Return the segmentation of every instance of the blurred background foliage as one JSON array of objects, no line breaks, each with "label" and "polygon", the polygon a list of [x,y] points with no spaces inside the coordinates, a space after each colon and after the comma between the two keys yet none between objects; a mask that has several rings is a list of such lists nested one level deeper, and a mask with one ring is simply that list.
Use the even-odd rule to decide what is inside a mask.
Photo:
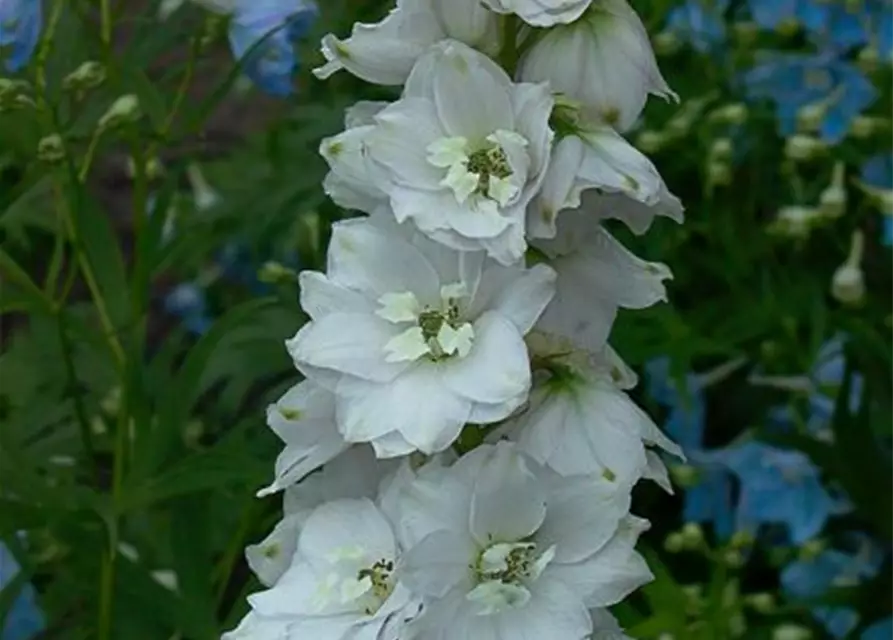
[{"label": "blurred background foliage", "polygon": [[[266,536],[278,517],[277,499],[256,500],[255,492],[267,482],[279,445],[264,424],[264,407],[297,378],[282,344],[302,324],[295,273],[322,266],[330,222],[346,215],[324,197],[319,140],[342,129],[344,108],[359,99],[392,99],[397,93],[341,74],[325,83],[311,77],[322,33],[347,34],[354,21],[375,21],[389,8],[383,0],[326,0],[299,40],[295,90],[279,96],[228,49],[227,21],[187,2],[48,0],[43,5],[43,34],[30,63],[0,80],[0,422],[0,638],[196,639],[216,638],[244,614],[244,595],[258,587],[243,558],[243,547]],[[885,0],[632,0],[653,38],[664,75],[683,100],[680,105],[652,103],[630,137],[655,163],[687,208],[684,226],[662,220],[643,238],[614,230],[635,252],[673,268],[669,303],[618,317],[611,342],[642,375],[636,398],[687,451],[689,461],[671,469],[679,490],[671,499],[649,486],[637,490],[637,512],[654,523],[643,541],[657,580],[616,611],[635,638],[890,638],[891,568],[891,252],[893,205],[891,153],[891,7]]]}]

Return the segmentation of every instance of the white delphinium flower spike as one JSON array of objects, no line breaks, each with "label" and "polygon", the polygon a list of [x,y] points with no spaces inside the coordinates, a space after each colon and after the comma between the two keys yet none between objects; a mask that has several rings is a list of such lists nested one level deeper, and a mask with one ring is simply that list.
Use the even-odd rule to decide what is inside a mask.
[{"label": "white delphinium flower spike", "polygon": [[589,125],[581,121],[576,107],[570,106],[556,109],[556,118],[563,120],[570,131],[555,145],[550,164],[540,192],[528,209],[528,234],[533,238],[553,238],[556,232],[556,221],[561,211],[579,208],[601,218],[619,218],[638,234],[645,232],[656,214],[668,217],[680,223],[683,218],[683,208],[680,201],[669,192],[657,169],[650,160],[609,127]]},{"label": "white delphinium flower spike", "polygon": [[644,309],[667,299],[664,281],[673,278],[670,270],[663,264],[644,261],[630,252],[603,227],[598,216],[582,209],[563,212],[559,219],[557,236],[553,239],[534,240],[533,245],[557,274],[555,295],[537,324],[537,329],[569,339],[578,348],[597,353],[604,348],[619,308]]},{"label": "white delphinium flower spike", "polygon": [[397,638],[401,626],[415,611],[412,596],[398,581],[394,574],[400,551],[389,522],[371,500],[365,499],[345,499],[326,503],[316,508],[309,516],[300,531],[295,551],[286,570],[273,587],[248,597],[252,610],[250,621],[243,623],[254,635],[246,635],[245,629],[238,629],[229,638],[247,637],[292,640],[315,638],[331,640],[353,640],[357,638]]},{"label": "white delphinium flower spike", "polygon": [[621,131],[629,130],[638,119],[650,94],[678,100],[660,73],[646,30],[639,17],[626,0],[599,0],[592,4],[581,18],[572,24],[553,27],[537,39],[522,61],[518,79],[531,82],[549,82],[553,91],[564,94],[581,102],[584,114],[590,122],[607,124]]},{"label": "white delphinium flower spike", "polygon": [[336,419],[342,436],[349,442],[370,442],[380,457],[394,457],[418,450],[429,454],[449,448],[466,423],[488,424],[505,418],[525,401],[530,383],[530,370],[524,338],[552,297],[555,273],[547,265],[504,267],[486,258],[482,252],[457,252],[438,244],[413,230],[376,216],[336,223],[329,248],[327,273],[303,272],[300,279],[302,306],[312,319],[286,344],[296,365],[306,376],[336,393]]},{"label": "white delphinium flower spike", "polygon": [[519,261],[526,248],[524,222],[527,205],[540,188],[548,163],[553,135],[548,123],[554,103],[546,85],[516,84],[492,60],[457,41],[447,41],[436,45],[416,63],[401,100],[376,115],[377,129],[366,139],[370,156],[387,170],[387,182],[380,187],[388,194],[397,221],[411,220],[425,235],[463,252],[481,249],[505,265]]},{"label": "white delphinium flower spike", "polygon": [[549,27],[559,24],[566,24],[579,19],[594,0],[482,0],[484,4],[500,14],[516,14],[525,22],[531,25],[539,27]]},{"label": "white delphinium flower spike", "polygon": [[635,385],[635,378],[609,346],[598,354],[588,354],[577,350],[567,342],[536,334],[529,340],[536,367],[535,384],[526,410],[500,429],[500,434],[517,442],[519,448],[535,460],[562,475],[591,474],[602,476],[619,492],[628,493],[636,482],[643,477],[653,479],[671,493],[665,467],[657,454],[646,447],[654,446],[682,459],[682,452],[623,391]]},{"label": "white delphinium flower spike", "polygon": [[324,36],[321,50],[328,63],[314,70],[316,76],[324,80],[343,68],[369,83],[385,85],[401,85],[406,81],[415,62],[432,45],[445,39],[455,39],[491,54],[499,50],[498,17],[486,9],[479,0],[398,0],[397,5],[383,20],[375,24],[356,23],[349,39],[341,40],[331,34]]},{"label": "white delphinium flower spike", "polygon": [[380,484],[400,468],[396,461],[377,459],[372,448],[367,445],[358,445],[352,447],[328,463],[320,470],[307,477],[299,483],[288,486],[283,493],[283,518],[263,541],[247,547],[246,554],[247,562],[262,584],[269,586],[275,584],[287,568],[295,551],[299,532],[314,509],[325,502],[342,499],[375,498]]},{"label": "white delphinium flower spike", "polygon": [[[421,539],[401,540],[407,550],[398,568],[399,579],[425,600],[422,614],[411,624],[410,636],[434,640],[504,640],[523,637],[584,639],[593,631],[589,608],[611,606],[652,578],[642,558],[632,548],[647,522],[628,515],[630,493],[616,491],[604,479],[590,475],[564,479],[538,465],[507,442],[476,448],[451,466],[422,473],[405,488],[408,494],[429,492],[437,496],[437,500],[406,500],[406,512],[389,513],[393,521],[415,521],[412,535]],[[415,487],[416,483],[431,485],[427,489]]]}]

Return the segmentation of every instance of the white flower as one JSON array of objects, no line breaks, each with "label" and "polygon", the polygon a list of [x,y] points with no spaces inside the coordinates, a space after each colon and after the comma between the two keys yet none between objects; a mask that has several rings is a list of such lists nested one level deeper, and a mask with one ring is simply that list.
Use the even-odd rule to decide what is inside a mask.
[{"label": "white flower", "polygon": [[377,495],[379,485],[388,475],[398,471],[397,462],[386,460],[378,460],[369,446],[359,445],[352,447],[298,484],[293,484],[285,489],[283,500],[284,516],[267,538],[257,544],[248,546],[246,550],[246,560],[263,585],[270,586],[274,585],[288,567],[297,545],[298,533],[314,509],[325,502],[348,498],[373,498]]},{"label": "white flower", "polygon": [[304,381],[294,386],[281,398],[267,409],[267,424],[286,445],[275,464],[275,481],[257,493],[261,497],[279,491],[297,482],[347,449],[350,445],[342,438],[335,425],[335,403],[333,394],[310,381]]},{"label": "white flower", "polygon": [[368,136],[374,129],[374,116],[389,104],[382,102],[360,101],[348,110],[345,117],[346,130],[338,135],[323,139],[318,150],[331,168],[323,183],[324,192],[337,204],[342,207],[371,213],[387,203],[388,199],[380,186],[384,181],[383,170],[369,158],[367,140]]},{"label": "white flower", "polygon": [[554,272],[546,265],[504,267],[486,259],[482,252],[457,252],[433,242],[409,228],[373,217],[336,223],[329,248],[327,273],[303,272],[300,280],[302,306],[312,319],[286,344],[298,368],[307,376],[335,392],[337,425],[347,442],[370,442],[380,457],[399,456],[418,450],[430,454],[449,447],[466,423],[488,424],[505,418],[525,401],[530,383],[530,370],[524,338],[553,294]]},{"label": "white flower", "polygon": [[584,114],[589,121],[605,123],[621,131],[627,130],[637,121],[649,94],[678,100],[660,73],[645,29],[638,16],[625,0],[598,0],[576,23],[552,28],[539,38],[522,60],[519,72],[520,80],[532,82],[549,82],[554,92],[562,93],[582,103]]},{"label": "white flower", "polygon": [[574,22],[582,15],[592,2],[592,0],[482,0],[485,4],[495,11],[504,14],[511,13],[516,14],[529,24],[539,27],[548,27],[558,24]]},{"label": "white flower", "polygon": [[557,273],[555,295],[537,324],[538,330],[568,338],[578,348],[598,353],[604,347],[619,308],[643,309],[667,299],[664,281],[673,277],[665,264],[644,261],[627,250],[601,225],[598,217],[584,210],[563,212],[558,225],[558,233],[555,239],[534,241],[534,246],[545,255],[546,261]]},{"label": "white flower", "polygon": [[561,211],[581,207],[585,210],[607,217],[622,218],[637,234],[645,231],[655,215],[663,215],[678,221],[682,221],[682,206],[678,199],[669,192],[659,173],[650,160],[609,127],[585,126],[564,137],[555,146],[541,191],[528,209],[528,234],[534,238],[550,238],[555,236],[555,221]]},{"label": "white flower", "polygon": [[322,39],[322,52],[328,63],[314,70],[315,76],[326,79],[342,68],[370,83],[385,85],[401,85],[406,81],[415,62],[431,45],[448,38],[459,40],[489,53],[495,53],[499,47],[497,16],[488,11],[478,0],[398,0],[397,5],[381,22],[374,24],[355,23],[350,38],[342,41],[330,33]]},{"label": "white flower", "polygon": [[524,224],[526,207],[541,185],[548,164],[552,137],[549,122],[553,102],[546,85],[515,84],[491,59],[456,41],[446,41],[436,46],[418,62],[407,83],[403,98],[376,115],[377,129],[366,139],[371,157],[387,170],[388,180],[381,188],[388,193],[397,221],[412,220],[423,233],[440,242],[461,250],[486,249],[489,255],[506,265],[518,261],[525,252]]},{"label": "white flower", "polygon": [[313,638],[332,640],[350,640],[363,637],[396,639],[406,619],[414,613],[411,595],[395,578],[394,571],[399,555],[399,549],[389,523],[373,502],[367,499],[346,499],[326,503],[313,510],[302,528],[289,567],[273,587],[248,597],[253,615],[248,625],[256,626],[256,635],[242,637],[266,637],[271,639],[294,640]]},{"label": "white flower", "polygon": [[572,357],[547,357],[541,360],[542,375],[533,388],[527,410],[509,423],[501,433],[517,441],[519,448],[538,462],[546,465],[561,475],[594,474],[603,476],[621,492],[628,492],[641,477],[653,478],[670,491],[665,468],[657,455],[647,451],[646,446],[654,445],[674,455],[682,457],[681,449],[665,437],[645,412],[640,409],[615,382],[626,379],[622,364],[604,357]]},{"label": "white flower", "polygon": [[505,441],[495,446],[484,445],[470,452],[451,467],[418,477],[417,483],[437,483],[426,491],[437,497],[431,501],[409,500],[407,513],[399,513],[396,517],[416,520],[414,535],[425,535],[419,540],[401,540],[407,550],[397,572],[402,582],[426,600],[423,612],[412,625],[418,636],[427,640],[499,640],[519,637],[585,639],[593,629],[588,608],[610,606],[652,577],[645,564],[633,549],[638,534],[648,526],[645,521],[628,516],[630,493],[614,491],[608,483],[597,477],[562,478],[538,466]]}]

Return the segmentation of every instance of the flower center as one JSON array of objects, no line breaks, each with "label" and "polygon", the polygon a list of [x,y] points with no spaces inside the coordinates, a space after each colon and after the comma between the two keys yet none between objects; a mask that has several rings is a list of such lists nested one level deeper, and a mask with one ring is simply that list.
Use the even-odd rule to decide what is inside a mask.
[{"label": "flower center", "polygon": [[367,615],[374,615],[393,592],[394,586],[392,575],[395,566],[392,560],[381,559],[368,566],[361,566],[369,561],[362,558],[363,551],[354,549],[341,549],[333,559],[332,571],[322,579],[317,590],[316,604],[320,612],[332,612],[332,607],[339,611],[351,610],[361,611]]},{"label": "flower center", "polygon": [[487,211],[506,206],[521,189],[512,181],[514,173],[505,147],[512,146],[523,148],[528,141],[517,133],[500,130],[486,137],[483,144],[473,145],[464,137],[441,138],[430,144],[427,150],[429,164],[448,170],[440,184],[452,189],[459,205],[471,200],[472,207]]},{"label": "flower center", "polygon": [[379,300],[380,307],[376,312],[378,316],[396,324],[409,323],[413,325],[387,342],[384,348],[387,362],[413,361],[425,356],[433,360],[440,360],[456,355],[463,358],[470,352],[474,335],[472,325],[462,319],[459,303],[466,295],[464,286],[460,284],[442,286],[441,291],[441,302],[440,307],[422,306],[412,292],[385,294]]},{"label": "flower center", "polygon": [[393,561],[381,559],[370,567],[359,570],[357,574],[357,582],[361,584],[367,583],[371,586],[365,594],[363,611],[368,615],[374,615],[392,593],[394,586],[391,578],[394,568]]},{"label": "flower center", "polygon": [[478,615],[488,615],[523,606],[530,600],[529,582],[537,579],[556,554],[554,546],[547,549],[542,553],[538,553],[536,544],[529,542],[516,543],[495,543],[483,550],[473,566],[474,573],[477,584],[467,595],[467,599],[475,604]]}]

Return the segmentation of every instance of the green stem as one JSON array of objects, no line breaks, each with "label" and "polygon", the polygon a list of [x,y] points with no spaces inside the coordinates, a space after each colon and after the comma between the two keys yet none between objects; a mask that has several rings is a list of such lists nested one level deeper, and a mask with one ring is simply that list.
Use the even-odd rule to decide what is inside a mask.
[{"label": "green stem", "polygon": [[86,409],[81,392],[77,387],[78,381],[73,359],[73,347],[67,333],[65,311],[59,307],[56,313],[58,335],[59,335],[63,358],[67,379],[75,409],[79,430],[87,459],[91,464],[95,459],[95,450]]},{"label": "green stem", "polygon": [[501,49],[499,55],[499,59],[502,66],[509,76],[513,76],[518,62],[518,32],[520,24],[518,17],[513,14],[509,14],[503,17],[501,33]]},{"label": "green stem", "polygon": [[101,22],[101,40],[109,49],[111,45],[112,27],[111,1],[109,0],[100,0]]}]

